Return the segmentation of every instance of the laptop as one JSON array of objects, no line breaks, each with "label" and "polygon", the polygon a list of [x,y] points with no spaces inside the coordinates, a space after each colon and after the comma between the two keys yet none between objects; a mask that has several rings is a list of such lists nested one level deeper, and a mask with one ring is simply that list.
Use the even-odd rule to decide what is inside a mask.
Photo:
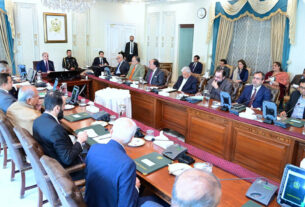
[{"label": "laptop", "polygon": [[80,93],[79,88],[78,86],[74,86],[73,88],[71,97],[67,99],[66,104],[70,104],[74,105],[77,104],[78,101],[79,91]]}]

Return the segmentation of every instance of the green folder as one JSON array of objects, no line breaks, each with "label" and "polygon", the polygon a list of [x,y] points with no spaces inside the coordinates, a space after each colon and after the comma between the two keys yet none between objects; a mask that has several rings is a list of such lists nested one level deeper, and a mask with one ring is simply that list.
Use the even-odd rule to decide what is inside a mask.
[{"label": "green folder", "polygon": [[79,121],[84,119],[91,118],[90,114],[86,112],[80,112],[82,113],[69,114],[71,115],[64,116],[64,120],[65,119],[71,122]]},{"label": "green folder", "polygon": [[151,152],[153,153],[148,154],[134,160],[136,164],[136,169],[143,174],[146,175],[155,171],[166,166],[171,163],[172,163],[172,160],[169,159],[156,152]]},{"label": "green folder", "polygon": [[90,130],[90,129],[94,130],[94,131],[97,136],[91,136],[93,137],[88,136],[91,134],[88,134],[87,144],[88,143],[90,145],[94,145],[92,144],[98,143],[92,138],[103,136],[109,134],[109,131],[105,129],[102,125],[97,124],[95,125],[90,125],[92,126],[82,128],[75,130],[75,133],[78,134],[78,133],[86,130]]},{"label": "green folder", "polygon": [[241,207],[262,207],[262,205],[260,205],[255,202],[251,200],[250,200]]},{"label": "green folder", "polygon": [[290,125],[298,128],[302,128],[304,125],[304,121],[303,121],[299,119],[291,118],[289,118],[284,121],[289,124],[290,124]]}]

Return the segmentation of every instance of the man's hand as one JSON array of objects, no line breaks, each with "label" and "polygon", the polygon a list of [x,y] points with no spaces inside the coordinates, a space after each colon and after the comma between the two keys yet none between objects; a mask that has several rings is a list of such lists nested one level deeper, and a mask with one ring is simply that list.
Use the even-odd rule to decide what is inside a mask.
[{"label": "man's hand", "polygon": [[87,132],[83,131],[84,132],[79,132],[77,135],[77,141],[81,144],[85,142],[86,142],[88,137]]},{"label": "man's hand", "polygon": [[75,70],[75,68],[73,67],[71,67],[70,70]]},{"label": "man's hand", "polygon": [[219,86],[218,85],[216,80],[215,79],[212,83],[212,86],[216,89],[218,89]]},{"label": "man's hand", "polygon": [[287,117],[287,113],[284,111],[283,110],[280,114],[281,117]]},{"label": "man's hand", "polygon": [[141,185],[141,184],[140,180],[136,177],[136,186],[139,190]]}]

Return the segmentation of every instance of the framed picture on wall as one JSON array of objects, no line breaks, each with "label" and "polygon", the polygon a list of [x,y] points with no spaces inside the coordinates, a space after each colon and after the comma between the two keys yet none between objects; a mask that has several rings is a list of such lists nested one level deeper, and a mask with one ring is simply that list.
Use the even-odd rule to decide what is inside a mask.
[{"label": "framed picture on wall", "polygon": [[44,19],[44,35],[45,43],[67,43],[67,19],[66,14],[58,13],[43,13]]}]

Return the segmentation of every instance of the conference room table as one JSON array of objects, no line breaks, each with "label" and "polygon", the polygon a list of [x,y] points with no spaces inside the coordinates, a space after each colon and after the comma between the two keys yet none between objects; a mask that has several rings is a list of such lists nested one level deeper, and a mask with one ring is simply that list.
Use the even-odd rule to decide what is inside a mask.
[{"label": "conference room table", "polygon": [[[238,179],[238,177],[218,167],[213,166],[213,173],[220,179],[230,179],[221,181],[222,190],[222,194],[221,201],[219,207],[236,207],[241,206],[246,203],[249,199],[244,195],[247,191],[251,184],[244,180],[229,180],[232,179]],[[168,171],[168,167],[165,167],[147,175],[144,175],[137,171],[137,176],[140,178],[142,186],[143,185],[156,195],[170,204],[172,188],[174,183],[175,177],[174,175],[170,175]],[[155,145],[150,141],[146,141],[145,145],[138,147],[132,147],[126,146],[125,148],[127,155],[134,159],[138,158],[149,153],[154,152],[162,153],[163,149],[159,146]],[[95,120],[91,118],[75,122],[70,122],[64,119],[61,121],[63,125],[69,132],[74,133],[74,131],[81,128],[90,126]],[[152,128],[136,120],[134,120],[144,133],[148,129],[153,129],[155,136],[159,135],[159,131]],[[63,115],[67,115],[86,111],[86,108],[79,106],[71,110],[65,110]],[[108,113],[118,115],[102,106],[96,105],[101,109],[99,110],[104,110]],[[203,162],[207,160],[202,160],[192,155],[196,162]],[[279,206],[274,199],[269,206]],[[170,139],[173,140],[177,143],[184,144],[173,138]],[[112,125],[107,125],[108,129],[110,129]],[[248,173],[249,176],[253,176],[254,174]],[[185,146],[190,147],[186,143]],[[220,161],[225,162],[225,159]]]},{"label": "conference room table", "polygon": [[260,175],[268,178],[280,184],[283,171],[287,163],[298,165],[305,156],[305,137],[302,133],[302,128],[291,127],[284,129],[277,126],[264,123],[261,121],[246,119],[227,112],[221,111],[219,107],[213,109],[211,99],[207,108],[204,101],[194,104],[185,101],[177,100],[177,92],[170,93],[169,96],[163,96],[146,90],[148,86],[142,85],[138,88],[131,87],[127,85],[88,75],[91,80],[90,99],[94,100],[96,91],[108,87],[129,90],[131,95],[132,109],[132,118],[139,121],[144,124],[159,130],[164,128],[168,128],[178,132],[184,136],[186,144],[190,145],[228,161],[234,163]]}]

